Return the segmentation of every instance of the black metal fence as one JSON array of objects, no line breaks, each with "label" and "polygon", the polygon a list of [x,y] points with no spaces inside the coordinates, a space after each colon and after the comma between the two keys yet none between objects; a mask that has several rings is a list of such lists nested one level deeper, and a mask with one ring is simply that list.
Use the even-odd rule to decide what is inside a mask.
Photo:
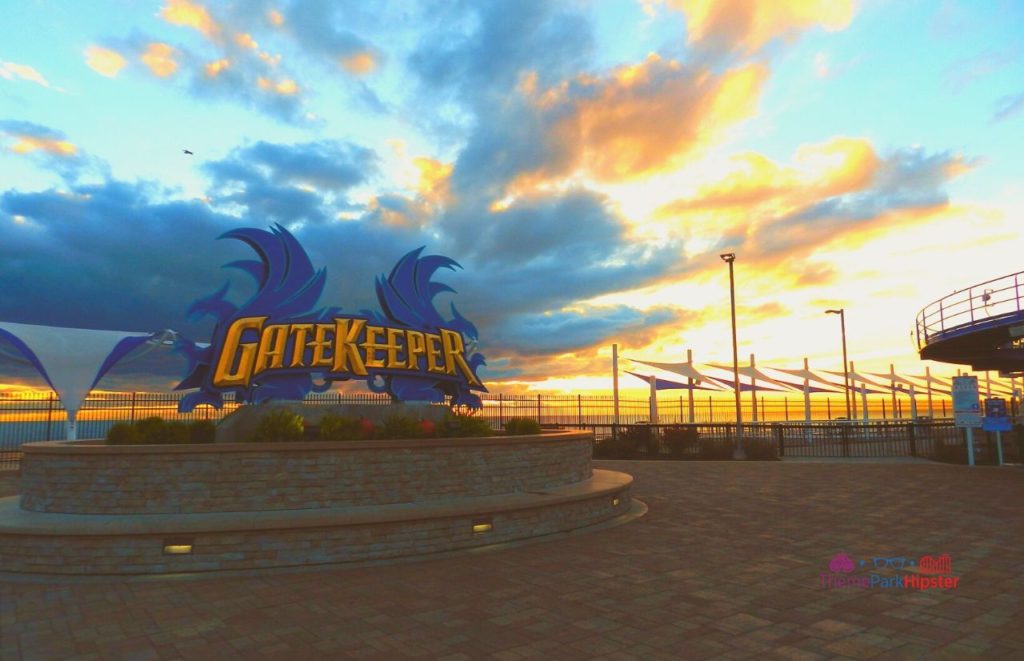
[{"label": "black metal fence", "polygon": [[[756,459],[795,457],[840,457],[859,458],[882,457],[919,457],[954,463],[968,463],[965,430],[955,427],[953,420],[920,420],[914,421],[776,423],[744,424],[741,446],[748,457]],[[644,459],[731,459],[737,443],[736,426],[730,422],[687,425],[581,425],[577,427],[591,430],[595,436],[595,458]],[[997,464],[996,433],[977,431],[974,438],[975,460],[978,464]],[[1022,458],[1023,427],[1001,434],[1004,462],[1017,462]]]},{"label": "black metal fence", "polygon": [[[591,429],[597,438],[596,452],[643,457],[674,456],[684,458],[724,454],[735,433],[733,402],[706,401],[694,406],[695,424],[690,424],[688,399],[659,399],[659,421],[671,424],[647,425],[650,414],[648,399],[619,399],[619,425],[615,427],[611,397],[599,395],[524,395],[484,394],[480,415],[498,430],[512,417],[536,418],[541,424]],[[789,421],[790,415],[803,415],[803,407],[785,401],[761,402],[762,419],[776,417],[776,421],[744,424],[744,436],[760,440],[753,452],[770,443],[781,456],[933,456],[955,460],[955,451],[944,449],[956,443],[961,434],[948,419],[925,423],[894,420],[838,423],[826,420],[809,423]],[[220,411],[205,405],[186,415],[177,412],[180,393],[91,393],[77,416],[77,438],[103,438],[113,424],[157,416],[170,420],[219,420],[241,406],[228,395]],[[66,412],[53,393],[28,392],[24,393],[0,393],[0,468],[17,466],[20,461],[20,446],[26,442],[65,439]],[[305,402],[317,404],[359,403],[386,404],[391,401],[386,394],[332,392],[308,395]],[[812,415],[829,415],[840,410],[827,402],[817,402]],[[1015,443],[1004,443],[1008,456],[1017,456]],[[977,444],[983,451],[992,444],[981,434],[982,440]],[[625,438],[642,439],[626,449]],[[609,450],[608,439],[615,439],[615,451]]]}]

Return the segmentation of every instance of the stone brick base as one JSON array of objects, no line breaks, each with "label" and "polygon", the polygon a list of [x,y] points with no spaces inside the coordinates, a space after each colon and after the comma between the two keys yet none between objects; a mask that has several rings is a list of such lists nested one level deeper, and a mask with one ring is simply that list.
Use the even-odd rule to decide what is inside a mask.
[{"label": "stone brick base", "polygon": [[[596,469],[591,479],[542,492],[454,499],[438,502],[289,511],[132,515],[85,515],[32,512],[18,508],[16,498],[0,499],[0,572],[47,574],[125,575],[240,570],[353,562],[429,554],[537,537],[584,528],[630,512],[630,475]],[[164,552],[167,544],[192,545],[190,554],[175,555]],[[473,532],[476,524],[491,524],[486,532]]]}]

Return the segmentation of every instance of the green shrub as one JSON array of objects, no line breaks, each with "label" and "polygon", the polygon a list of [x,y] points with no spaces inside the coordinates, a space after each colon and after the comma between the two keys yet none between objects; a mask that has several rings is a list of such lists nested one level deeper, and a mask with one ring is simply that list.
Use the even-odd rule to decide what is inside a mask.
[{"label": "green shrub", "polygon": [[775,442],[767,439],[754,438],[744,439],[743,448],[748,460],[773,460],[777,458]]},{"label": "green shrub", "polygon": [[541,426],[537,420],[529,418],[510,418],[504,425],[505,432],[509,435],[535,435],[541,433]]},{"label": "green shrub", "polygon": [[636,441],[630,438],[625,434],[620,432],[617,436],[596,442],[594,448],[594,458],[603,459],[627,459],[632,457]]},{"label": "green shrub", "polygon": [[216,425],[212,421],[206,420],[192,422],[189,426],[189,442],[196,444],[207,444],[215,442],[216,430]]},{"label": "green shrub", "polygon": [[190,429],[188,423],[177,421],[166,421],[161,425],[153,428],[144,441],[148,444],[188,444],[190,441]]},{"label": "green shrub", "polygon": [[251,440],[255,442],[290,442],[301,441],[304,436],[304,422],[301,416],[285,409],[279,409],[263,415]]},{"label": "green shrub", "polygon": [[698,430],[694,427],[669,427],[664,430],[664,439],[670,451],[673,458],[694,458],[689,451],[697,446],[699,437]]},{"label": "green shrub", "polygon": [[106,441],[108,445],[128,445],[139,444],[141,441],[140,435],[136,427],[127,423],[116,423],[107,431]]},{"label": "green shrub", "polygon": [[137,421],[134,425],[138,434],[140,443],[150,443],[154,442],[152,439],[160,434],[162,428],[167,424],[161,417],[153,416]]},{"label": "green shrub", "polygon": [[698,458],[702,460],[727,460],[732,459],[735,445],[733,440],[725,441],[717,441],[713,439],[701,439],[699,442],[699,453]]},{"label": "green shrub", "polygon": [[363,439],[365,435],[362,420],[356,417],[327,414],[321,419],[319,427],[320,437],[325,440],[339,441]]},{"label": "green shrub", "polygon": [[438,437],[485,437],[494,434],[487,420],[477,415],[475,410],[471,409],[463,411],[454,408],[445,413],[445,417],[437,427]]},{"label": "green shrub", "polygon": [[410,416],[398,415],[391,415],[385,419],[383,426],[377,433],[377,438],[388,439],[399,439],[420,438],[424,436],[423,430],[418,420]]}]

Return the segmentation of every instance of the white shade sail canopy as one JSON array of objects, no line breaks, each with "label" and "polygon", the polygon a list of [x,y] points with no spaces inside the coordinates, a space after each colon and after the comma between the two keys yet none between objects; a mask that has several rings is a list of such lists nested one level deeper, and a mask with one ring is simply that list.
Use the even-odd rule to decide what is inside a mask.
[{"label": "white shade sail canopy", "polygon": [[0,336],[15,348],[14,354],[0,345],[0,354],[7,358],[32,364],[59,397],[68,415],[68,438],[74,438],[74,421],[77,413],[88,394],[112,366],[129,355],[137,357],[159,346],[171,346],[177,334],[169,330],[154,332],[95,330],[0,322]]}]

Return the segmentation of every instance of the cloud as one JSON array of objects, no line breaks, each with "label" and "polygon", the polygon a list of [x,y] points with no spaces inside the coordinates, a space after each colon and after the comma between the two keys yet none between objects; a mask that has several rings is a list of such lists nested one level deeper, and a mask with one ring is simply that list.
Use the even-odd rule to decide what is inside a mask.
[{"label": "cloud", "polygon": [[513,315],[505,321],[487,341],[520,356],[550,355],[571,352],[584,352],[593,347],[607,344],[615,340],[629,343],[635,346],[643,346],[653,340],[659,328],[671,324],[677,324],[684,315],[681,311],[663,307],[642,311],[624,305],[603,307],[585,307],[579,310],[567,310],[537,314]]},{"label": "cloud", "polygon": [[948,153],[927,154],[921,149],[901,149],[882,160],[869,185],[862,189],[810,202],[786,214],[763,223],[746,239],[753,252],[777,261],[796,251],[803,252],[821,244],[829,243],[856,233],[863,237],[866,230],[881,223],[894,224],[910,219],[948,205],[948,196],[944,189],[947,182],[970,168],[971,164],[959,156]]},{"label": "cloud", "polygon": [[112,78],[117,76],[120,71],[126,66],[127,61],[121,54],[114,50],[94,45],[87,47],[85,53],[86,61],[86,65],[101,75]]},{"label": "cloud", "polygon": [[994,122],[1000,122],[1008,120],[1020,114],[1024,109],[1024,92],[1014,95],[1008,95],[1000,98],[996,104],[996,108],[991,121]]},{"label": "cloud", "polygon": [[176,25],[190,27],[198,31],[208,38],[213,38],[222,31],[217,22],[213,20],[206,8],[199,4],[184,0],[168,0],[159,12],[159,16],[169,23]]},{"label": "cloud", "polygon": [[1006,67],[1018,61],[1020,54],[1019,46],[1014,46],[1000,50],[991,50],[972,57],[958,60],[951,64],[945,71],[946,85],[952,92],[960,92],[976,81],[981,80]]},{"label": "cloud", "polygon": [[0,77],[10,81],[21,80],[34,83],[46,88],[51,88],[50,84],[43,75],[32,66],[6,61],[0,61]]},{"label": "cloud", "polygon": [[74,181],[87,171],[93,171],[104,175],[109,168],[104,162],[85,153],[69,139],[64,133],[48,127],[26,121],[12,120],[0,120],[0,137],[5,137],[6,150],[11,153],[31,159],[42,168],[56,173],[66,181]]},{"label": "cloud", "polygon": [[175,49],[166,43],[154,42],[147,45],[145,52],[140,55],[140,59],[149,69],[153,75],[162,78],[171,77],[178,69],[178,64],[175,60]]},{"label": "cloud", "polygon": [[372,150],[349,143],[327,141],[290,145],[261,142],[236,149],[225,159],[204,164],[203,169],[212,178],[215,202],[239,205],[249,213],[266,221],[288,223],[299,221],[322,222],[331,217],[330,207],[350,208],[344,195],[345,191],[365,182],[377,172],[377,156]]},{"label": "cloud", "polygon": [[853,19],[855,8],[853,0],[773,0],[769,2],[750,2],[746,0],[667,0],[668,5],[685,13],[687,18],[687,41],[702,50],[718,54],[734,53],[753,54],[776,39],[790,40],[807,30],[817,27],[830,31],[844,30]]}]

